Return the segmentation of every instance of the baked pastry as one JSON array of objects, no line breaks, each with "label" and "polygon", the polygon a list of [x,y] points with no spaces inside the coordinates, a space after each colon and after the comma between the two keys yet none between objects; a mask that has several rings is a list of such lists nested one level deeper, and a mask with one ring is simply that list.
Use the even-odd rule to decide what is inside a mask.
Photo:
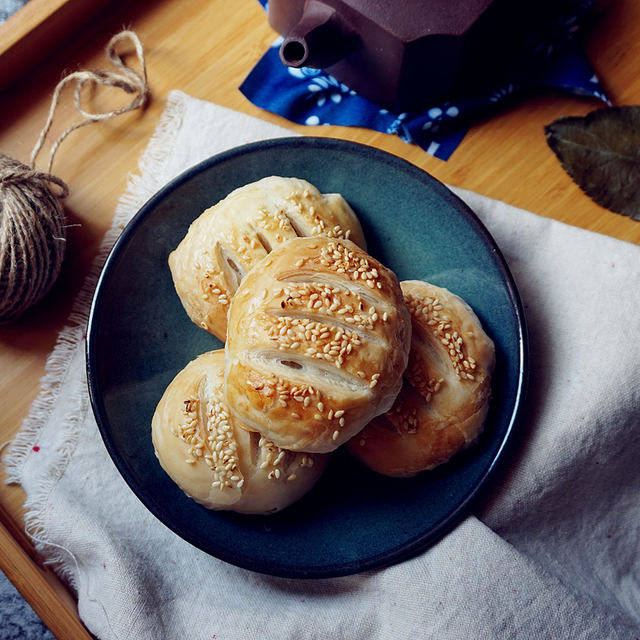
[{"label": "baked pastry", "polygon": [[396,275],[349,240],[319,237],[296,239],[274,250],[245,277],[232,300],[227,334],[225,388],[227,402],[236,416],[249,428],[260,432],[279,446],[296,451],[327,452],[335,449],[356,433],[375,416],[388,410],[400,389],[410,344],[410,319]]},{"label": "baked pastry", "polygon": [[223,398],[224,349],[203,354],[188,364],[170,383],[156,408],[152,422],[152,438],[156,456],[166,472],[188,496],[210,509],[225,509],[245,513],[274,513],[293,503],[311,489],[324,470],[327,456],[291,452],[280,449],[263,437],[240,427],[237,420],[231,416]]},{"label": "baked pastry", "polygon": [[271,176],[236,189],[221,201],[201,214],[191,225],[185,237],[169,257],[169,264],[177,294],[191,320],[223,341],[225,340],[229,303],[245,274],[272,249],[298,236],[325,236],[351,239],[362,248],[366,246],[361,227],[353,211],[340,194],[322,194],[310,183],[302,179]]},{"label": "baked pastry", "polygon": [[375,419],[347,444],[348,450],[373,470],[389,476],[411,476],[446,462],[456,453],[474,442],[482,430],[488,409],[491,389],[490,379],[495,359],[493,342],[485,333],[475,313],[461,298],[445,289],[420,281],[403,281],[401,285],[412,322],[412,341],[404,385],[391,410]]}]

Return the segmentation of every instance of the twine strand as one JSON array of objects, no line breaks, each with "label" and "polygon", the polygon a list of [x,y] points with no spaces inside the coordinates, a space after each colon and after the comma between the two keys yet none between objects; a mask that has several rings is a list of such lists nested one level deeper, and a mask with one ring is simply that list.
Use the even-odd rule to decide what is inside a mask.
[{"label": "twine strand", "polygon": [[[117,71],[105,70],[85,70],[72,73],[64,77],[55,88],[46,122],[32,151],[30,161],[31,167],[35,167],[35,161],[43,146],[52,124],[54,115],[62,91],[69,83],[77,82],[74,93],[74,102],[76,109],[84,119],[68,127],[52,144],[47,167],[47,172],[51,171],[54,157],[60,145],[68,135],[77,129],[95,122],[106,120],[127,112],[143,107],[148,100],[150,93],[147,77],[143,46],[135,32],[126,30],[113,36],[105,48],[109,60]],[[87,84],[115,87],[135,95],[131,102],[117,109],[105,112],[96,112],[85,109],[82,104],[82,91]],[[125,60],[117,51],[118,45],[125,40],[129,40],[133,43],[140,70],[138,71],[127,65]]]},{"label": "twine strand", "polygon": [[0,192],[11,185],[15,186],[26,185],[32,181],[51,184],[56,186],[59,190],[57,193],[53,192],[56,197],[61,198],[66,198],[69,192],[66,183],[58,177],[48,172],[42,172],[16,161],[4,154],[0,153]]}]

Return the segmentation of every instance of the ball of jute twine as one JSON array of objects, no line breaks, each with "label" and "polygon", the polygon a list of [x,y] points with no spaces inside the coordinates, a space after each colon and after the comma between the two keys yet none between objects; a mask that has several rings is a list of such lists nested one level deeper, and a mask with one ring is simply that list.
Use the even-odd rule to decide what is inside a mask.
[{"label": "ball of jute twine", "polygon": [[[47,120],[34,147],[29,166],[0,153],[0,323],[15,319],[45,295],[59,275],[66,248],[66,224],[62,202],[70,191],[63,180],[50,173],[54,157],[62,141],[73,131],[83,126],[111,118],[144,106],[148,99],[149,93],[143,47],[135,32],[125,30],[113,37],[106,46],[106,53],[115,70],[91,70],[74,72],[63,78],[55,88]],[[46,172],[35,170],[35,162],[50,129],[61,92],[71,82],[75,82],[74,104],[83,119],[65,130],[52,145]],[[131,102],[115,110],[104,112],[89,111],[82,103],[82,92],[85,87],[98,85],[115,87],[135,95]],[[116,49],[123,40],[129,40],[133,43],[140,70],[129,67]]]}]

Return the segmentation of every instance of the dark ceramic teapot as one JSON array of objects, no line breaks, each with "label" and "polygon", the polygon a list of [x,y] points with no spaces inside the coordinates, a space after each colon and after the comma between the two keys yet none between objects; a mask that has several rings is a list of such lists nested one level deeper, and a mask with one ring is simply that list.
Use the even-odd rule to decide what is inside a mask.
[{"label": "dark ceramic teapot", "polygon": [[486,86],[508,75],[516,63],[520,74],[524,71],[520,54],[538,28],[568,5],[566,0],[270,0],[268,15],[271,26],[285,37],[279,52],[284,64],[294,67],[306,66],[324,69],[355,91],[380,105],[395,111],[416,109],[455,97],[463,89],[467,92],[477,86]]}]

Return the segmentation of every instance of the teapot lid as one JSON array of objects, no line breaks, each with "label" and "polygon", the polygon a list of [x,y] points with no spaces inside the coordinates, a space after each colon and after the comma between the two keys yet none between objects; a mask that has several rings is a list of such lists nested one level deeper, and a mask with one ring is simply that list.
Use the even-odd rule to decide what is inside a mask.
[{"label": "teapot lid", "polygon": [[427,35],[441,34],[458,35],[465,33],[496,0],[403,0],[399,1],[393,0],[340,0],[332,3],[339,12],[341,4],[366,17],[403,41],[411,41]]}]

